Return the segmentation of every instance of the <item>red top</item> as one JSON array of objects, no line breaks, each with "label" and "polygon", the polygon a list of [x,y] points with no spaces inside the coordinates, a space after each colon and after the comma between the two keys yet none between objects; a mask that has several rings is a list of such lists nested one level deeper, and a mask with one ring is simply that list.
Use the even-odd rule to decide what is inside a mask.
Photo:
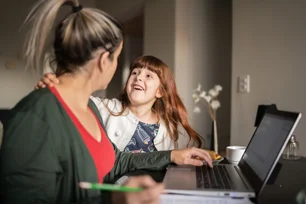
[{"label": "red top", "polygon": [[101,132],[101,141],[99,142],[88,132],[75,115],[67,105],[62,98],[58,92],[55,87],[48,87],[51,91],[56,97],[62,105],[73,122],[78,130],[94,161],[96,168],[99,182],[102,183],[103,181],[104,176],[111,171],[111,170],[114,165],[115,159],[115,155],[113,147],[108,138],[98,119],[91,109],[89,108],[96,119],[96,120]]}]

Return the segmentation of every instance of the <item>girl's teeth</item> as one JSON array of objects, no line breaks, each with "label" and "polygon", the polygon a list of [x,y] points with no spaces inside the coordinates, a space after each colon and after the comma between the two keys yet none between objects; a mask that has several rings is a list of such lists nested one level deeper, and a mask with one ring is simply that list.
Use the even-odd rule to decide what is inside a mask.
[{"label": "girl's teeth", "polygon": [[138,86],[134,86],[134,89],[139,90],[144,90],[142,88]]}]

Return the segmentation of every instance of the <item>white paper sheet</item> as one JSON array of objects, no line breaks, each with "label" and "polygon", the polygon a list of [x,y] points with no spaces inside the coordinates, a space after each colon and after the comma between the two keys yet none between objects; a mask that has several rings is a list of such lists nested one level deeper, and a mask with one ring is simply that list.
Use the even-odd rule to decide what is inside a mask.
[{"label": "white paper sheet", "polygon": [[248,198],[240,199],[227,198],[219,197],[198,196],[192,196],[169,194],[162,194],[160,197],[160,204],[253,204]]}]

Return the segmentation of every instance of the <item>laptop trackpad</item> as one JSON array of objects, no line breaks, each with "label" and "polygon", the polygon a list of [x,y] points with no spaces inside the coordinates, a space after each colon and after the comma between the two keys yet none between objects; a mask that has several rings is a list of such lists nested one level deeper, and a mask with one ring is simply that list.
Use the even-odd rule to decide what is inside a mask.
[{"label": "laptop trackpad", "polygon": [[169,167],[164,178],[164,182],[166,190],[167,189],[188,190],[188,189],[193,190],[191,189],[196,189],[196,182],[195,171],[195,167],[191,166],[179,166],[179,168],[173,167]]}]

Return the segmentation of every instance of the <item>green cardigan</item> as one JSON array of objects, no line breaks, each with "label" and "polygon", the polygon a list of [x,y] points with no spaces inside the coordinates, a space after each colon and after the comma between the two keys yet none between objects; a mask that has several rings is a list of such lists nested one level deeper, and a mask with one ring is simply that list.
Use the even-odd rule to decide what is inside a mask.
[{"label": "green cardigan", "polygon": [[[92,158],[77,129],[59,102],[49,89],[39,89],[31,93],[19,102],[12,110],[12,114],[9,120],[4,123],[4,131],[3,142],[0,155],[0,203],[21,203],[25,204],[30,203],[111,203],[109,193],[99,191],[79,189],[78,185],[79,181],[98,182],[96,169]],[[126,173],[138,169],[163,169],[171,162],[170,157],[171,151],[164,151],[149,153],[132,154],[120,152],[114,144],[114,148],[116,155],[116,161],[112,170],[104,179],[105,182],[110,183]],[[99,112],[94,103],[90,100],[89,105],[103,125]]]}]

